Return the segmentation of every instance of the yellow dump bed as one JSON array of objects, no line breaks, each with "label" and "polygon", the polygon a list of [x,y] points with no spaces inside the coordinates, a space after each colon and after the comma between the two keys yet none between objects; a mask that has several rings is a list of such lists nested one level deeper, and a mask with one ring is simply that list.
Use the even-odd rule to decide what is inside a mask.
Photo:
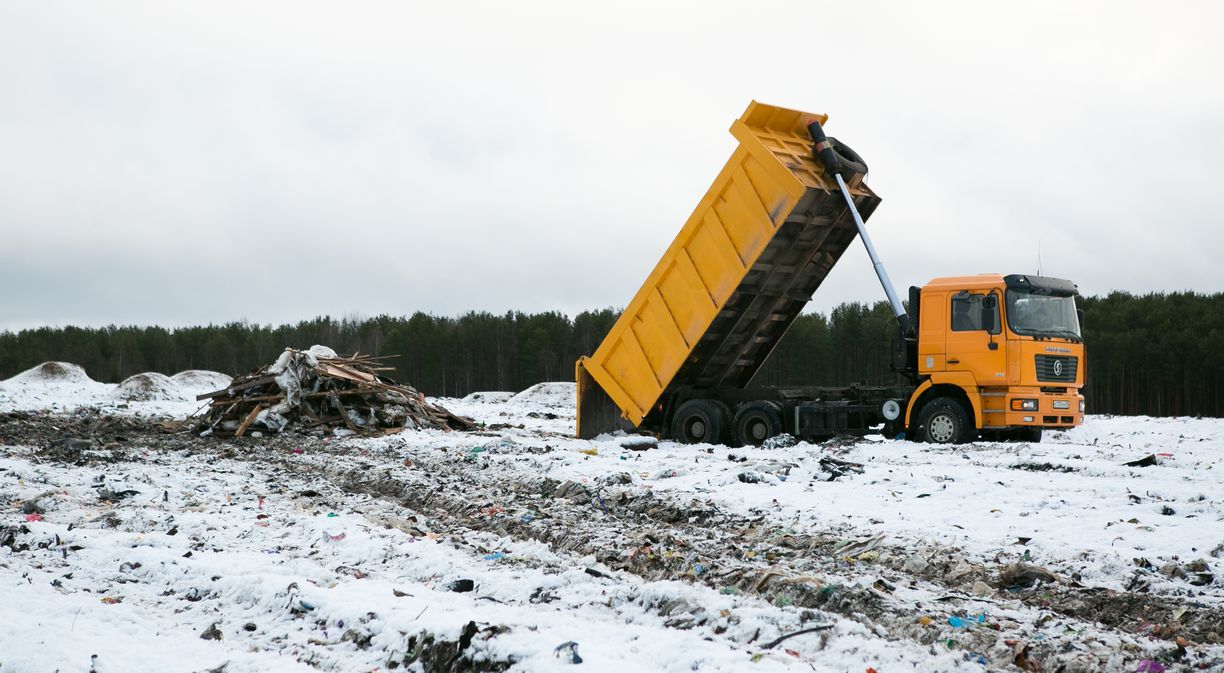
[{"label": "yellow dump bed", "polygon": [[[578,435],[587,438],[627,423],[640,427],[659,407],[667,394],[679,388],[745,387],[854,238],[857,230],[838,188],[813,156],[807,125],[813,118],[823,125],[828,117],[753,102],[730,129],[740,144],[668,249],[594,354],[577,361],[578,403]],[[849,185],[862,218],[869,218],[880,199],[856,179]]]}]

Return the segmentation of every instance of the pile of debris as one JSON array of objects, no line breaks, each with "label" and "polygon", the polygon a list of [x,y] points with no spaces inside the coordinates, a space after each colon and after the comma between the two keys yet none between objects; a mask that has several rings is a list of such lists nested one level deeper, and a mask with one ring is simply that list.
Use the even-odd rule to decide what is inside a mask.
[{"label": "pile of debris", "polygon": [[273,364],[235,378],[227,388],[197,396],[198,400],[210,400],[208,408],[193,428],[202,435],[237,437],[259,430],[280,433],[288,428],[305,432],[342,434],[392,434],[406,429],[433,428],[448,430],[469,430],[475,428],[475,422],[427,401],[423,394],[411,387],[396,382],[378,373],[393,370],[381,363],[390,356],[377,357],[365,355],[339,356],[330,348],[316,345],[307,351],[288,349]]}]

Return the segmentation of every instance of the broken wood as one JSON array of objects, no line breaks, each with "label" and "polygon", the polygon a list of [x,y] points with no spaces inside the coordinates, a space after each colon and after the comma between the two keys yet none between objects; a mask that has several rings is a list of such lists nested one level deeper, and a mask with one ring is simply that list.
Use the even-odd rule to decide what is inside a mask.
[{"label": "broken wood", "polygon": [[382,366],[382,361],[399,356],[338,355],[329,349],[317,346],[306,352],[288,348],[275,363],[238,377],[225,389],[200,395],[197,399],[210,400],[194,425],[195,431],[223,437],[241,437],[255,428],[272,432],[291,430],[313,432],[342,430],[360,434],[391,434],[405,429],[428,428],[469,430],[477,427],[471,419],[458,416],[429,401],[417,390],[386,377],[380,373],[394,368]]}]

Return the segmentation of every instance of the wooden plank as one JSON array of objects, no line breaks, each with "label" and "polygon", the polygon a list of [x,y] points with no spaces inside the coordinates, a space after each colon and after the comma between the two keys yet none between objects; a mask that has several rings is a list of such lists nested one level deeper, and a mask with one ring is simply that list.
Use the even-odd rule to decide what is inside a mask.
[{"label": "wooden plank", "polygon": [[253,422],[258,414],[262,410],[262,405],[257,404],[245,418],[236,430],[234,436],[237,437],[241,437]]}]

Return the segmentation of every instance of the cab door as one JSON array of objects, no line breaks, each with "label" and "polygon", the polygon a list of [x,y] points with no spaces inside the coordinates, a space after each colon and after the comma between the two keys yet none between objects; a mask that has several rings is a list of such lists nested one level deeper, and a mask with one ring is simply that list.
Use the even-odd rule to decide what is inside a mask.
[{"label": "cab door", "polygon": [[1007,386],[1006,342],[1001,332],[999,292],[993,291],[964,291],[949,293],[948,317],[946,324],[946,371],[971,371],[980,387]]}]

